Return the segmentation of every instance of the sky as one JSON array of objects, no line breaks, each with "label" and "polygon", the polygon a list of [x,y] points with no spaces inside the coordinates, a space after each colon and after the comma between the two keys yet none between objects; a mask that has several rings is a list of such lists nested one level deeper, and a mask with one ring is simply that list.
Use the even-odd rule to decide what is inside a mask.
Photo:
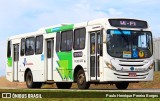
[{"label": "sky", "polygon": [[39,29],[40,28],[50,26],[57,24],[66,23],[75,23],[82,22],[99,18],[110,17],[118,17],[135,18],[142,19],[148,21],[149,24],[152,30],[153,36],[155,38],[160,37],[160,0],[0,0],[0,51],[1,49],[0,56],[0,76],[5,75],[5,71],[6,43],[7,38],[14,35],[21,34],[29,32],[33,32]]}]

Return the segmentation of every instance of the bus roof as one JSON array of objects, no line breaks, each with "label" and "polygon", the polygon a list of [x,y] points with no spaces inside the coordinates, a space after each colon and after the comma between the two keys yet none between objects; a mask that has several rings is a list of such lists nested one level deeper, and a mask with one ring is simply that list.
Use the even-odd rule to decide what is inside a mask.
[{"label": "bus roof", "polygon": [[[98,25],[109,24],[108,19],[132,19],[130,18],[99,18],[101,19],[97,19],[93,20],[80,23],[71,24],[69,23],[55,25],[47,27],[40,28],[40,29],[34,32],[33,32],[22,34],[17,35],[9,37],[8,40],[17,39],[25,37],[37,36],[38,35],[47,34],[47,29],[49,33],[50,30],[51,32],[51,30],[56,32],[56,30],[60,30],[58,31],[63,30],[66,28],[63,29],[62,27],[66,26],[66,27],[70,25],[71,28],[71,25],[74,25],[74,29],[79,28],[86,27],[87,26]],[[141,20],[139,19],[134,19],[137,20]],[[143,19],[142,21],[144,21]]]}]

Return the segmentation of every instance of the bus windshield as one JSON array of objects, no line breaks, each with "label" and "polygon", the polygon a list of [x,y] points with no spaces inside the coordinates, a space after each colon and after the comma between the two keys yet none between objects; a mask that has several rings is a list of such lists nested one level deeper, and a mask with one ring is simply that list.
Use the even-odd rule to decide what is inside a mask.
[{"label": "bus windshield", "polygon": [[121,58],[138,59],[147,58],[151,57],[153,52],[152,45],[152,36],[151,32],[147,31],[141,31],[125,30],[118,29],[114,30],[107,30],[107,50],[108,54],[112,56],[113,57],[117,58]]}]

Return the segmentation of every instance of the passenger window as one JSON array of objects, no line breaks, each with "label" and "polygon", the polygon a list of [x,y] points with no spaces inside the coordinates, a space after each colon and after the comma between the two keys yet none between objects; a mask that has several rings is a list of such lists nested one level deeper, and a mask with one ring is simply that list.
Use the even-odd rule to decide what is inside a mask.
[{"label": "passenger window", "polygon": [[60,52],[59,51],[60,46],[61,38],[59,31],[56,35],[56,52]]},{"label": "passenger window", "polygon": [[72,41],[73,31],[68,31],[67,34],[67,51],[73,50],[72,49]]},{"label": "passenger window", "polygon": [[31,38],[26,38],[26,47],[25,54],[28,55],[33,55],[34,54],[35,46],[35,38],[33,37],[29,37]]},{"label": "passenger window", "polygon": [[42,36],[37,36],[36,39],[36,49],[35,54],[42,54],[43,50],[43,36],[41,35]]},{"label": "passenger window", "polygon": [[25,52],[25,39],[23,39],[25,38],[21,39],[21,54],[20,52],[21,56],[24,56]]},{"label": "passenger window", "polygon": [[73,37],[72,39],[73,33],[73,31],[64,31],[66,32],[62,32],[61,35],[61,51],[71,51],[72,49],[72,43]]},{"label": "passenger window", "polygon": [[85,43],[86,29],[84,28],[80,28],[82,29],[76,29],[74,32],[74,48],[73,46],[74,50],[78,50],[86,48],[85,47]]}]

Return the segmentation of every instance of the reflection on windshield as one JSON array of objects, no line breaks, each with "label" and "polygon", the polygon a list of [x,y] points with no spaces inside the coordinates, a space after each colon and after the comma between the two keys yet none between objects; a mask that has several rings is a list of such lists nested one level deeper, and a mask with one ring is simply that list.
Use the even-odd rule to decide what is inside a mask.
[{"label": "reflection on windshield", "polygon": [[107,33],[107,50],[110,55],[114,57],[121,58],[140,58],[138,59],[144,58],[148,58],[152,56],[152,37],[150,32],[136,31],[119,30],[108,30]]}]

